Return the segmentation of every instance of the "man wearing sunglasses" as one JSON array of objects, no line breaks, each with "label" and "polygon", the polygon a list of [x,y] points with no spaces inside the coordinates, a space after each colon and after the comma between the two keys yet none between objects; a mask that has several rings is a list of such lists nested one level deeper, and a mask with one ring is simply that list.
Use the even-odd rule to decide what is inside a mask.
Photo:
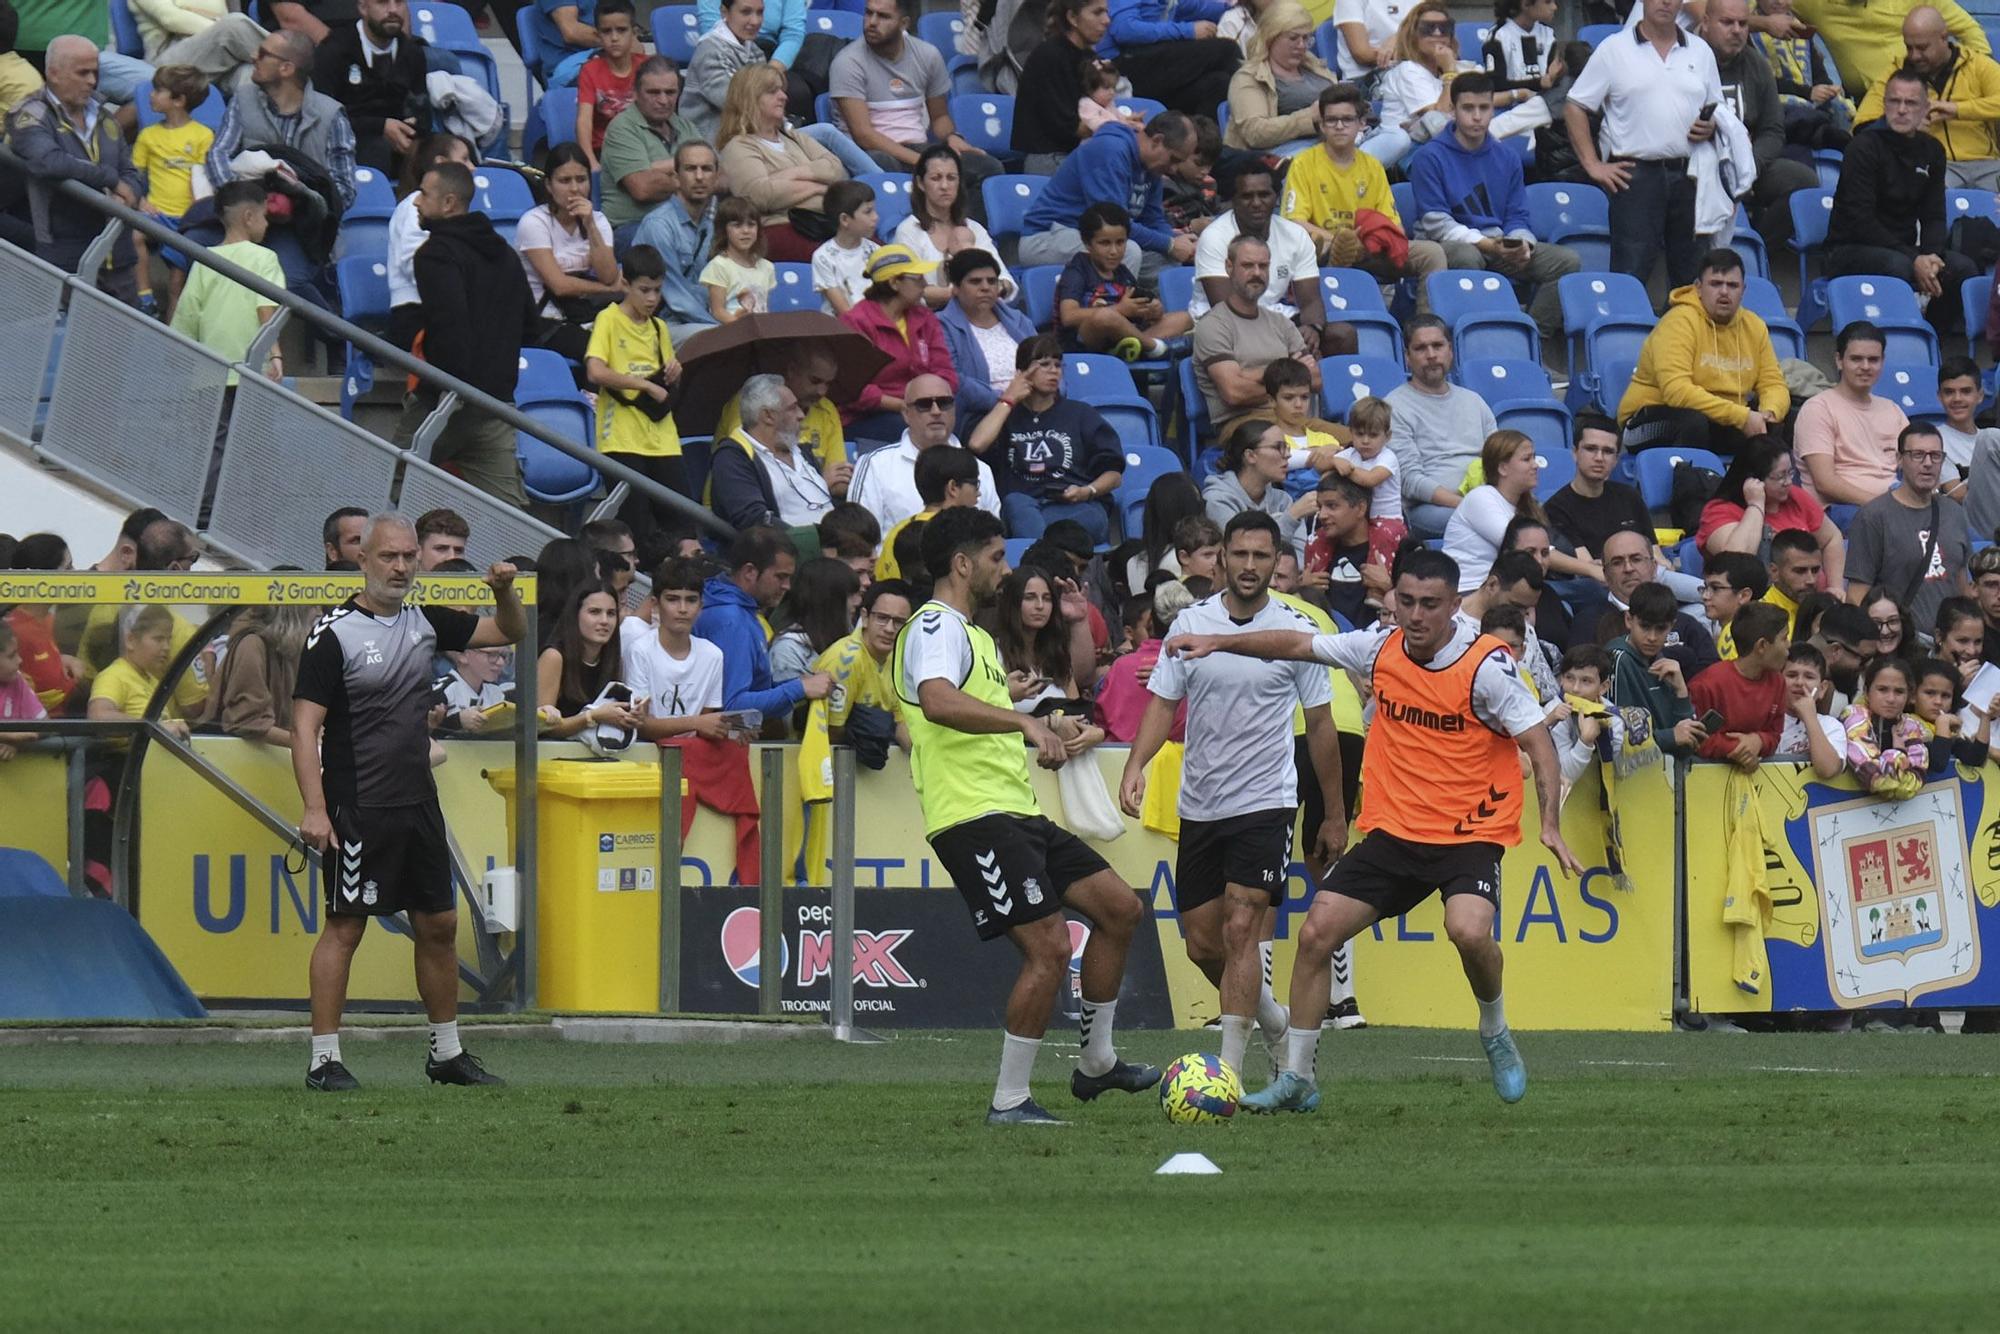
[{"label": "man wearing sunglasses", "polygon": [[[910,380],[905,391],[903,414],[907,429],[894,444],[870,452],[857,461],[847,497],[872,512],[886,535],[901,521],[925,508],[914,481],[917,455],[931,448],[962,448],[952,430],[956,412],[956,398],[950,385],[937,375],[918,375]],[[1001,507],[990,467],[981,459],[979,463],[979,507],[998,517]]]}]

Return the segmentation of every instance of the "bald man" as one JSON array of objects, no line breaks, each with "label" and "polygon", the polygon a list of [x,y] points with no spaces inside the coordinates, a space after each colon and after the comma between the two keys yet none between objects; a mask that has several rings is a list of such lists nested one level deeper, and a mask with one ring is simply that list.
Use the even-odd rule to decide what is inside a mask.
[{"label": "bald man", "polygon": [[[1930,93],[1927,132],[1945,147],[1947,185],[1957,188],[2000,189],[2000,74],[2000,66],[1990,56],[1963,48],[1952,36],[1939,9],[1926,6],[1912,10],[1903,21],[1901,32],[1907,66],[1923,76]],[[1883,117],[1886,76],[1871,86],[1856,115],[1858,126]],[[1712,6],[1730,0],[1710,0]]]},{"label": "bald man", "polygon": [[[913,478],[918,455],[926,449],[963,447],[952,431],[956,413],[956,399],[951,385],[936,375],[913,376],[905,390],[903,414],[907,429],[896,443],[865,453],[856,464],[849,484],[848,499],[871,511],[885,535],[901,521],[925,508]],[[1000,504],[991,469],[983,459],[979,461],[979,507],[998,517]]]},{"label": "bald man", "polygon": [[[129,207],[136,207],[144,191],[143,180],[133,164],[130,148],[110,111],[98,97],[99,49],[82,36],[65,35],[52,39],[46,51],[46,87],[24,100],[8,117],[11,147],[27,164],[37,254],[50,263],[74,273],[91,242],[104,228],[104,215],[86,205],[65,199],[54,187],[62,180],[78,180]],[[98,275],[98,286],[125,301],[137,301],[136,254],[128,233],[114,244],[108,267]]]}]

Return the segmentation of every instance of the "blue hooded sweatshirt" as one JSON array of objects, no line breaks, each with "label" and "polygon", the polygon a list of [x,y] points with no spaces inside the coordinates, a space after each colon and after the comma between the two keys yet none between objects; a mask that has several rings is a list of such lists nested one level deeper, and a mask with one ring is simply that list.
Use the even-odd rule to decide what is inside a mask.
[{"label": "blue hooded sweatshirt", "polygon": [[722,575],[708,578],[703,589],[703,607],[692,628],[692,633],[716,645],[724,660],[723,707],[727,710],[756,710],[767,718],[787,718],[805,694],[799,679],[773,685],[767,642],[755,601]]},{"label": "blue hooded sweatshirt", "polygon": [[1141,161],[1136,131],[1116,122],[1105,125],[1065,158],[1029,210],[1023,222],[1023,234],[1038,235],[1060,226],[1074,228],[1084,211],[1094,202],[1111,202],[1123,205],[1133,220],[1129,237],[1144,250],[1167,253],[1174,237],[1162,205],[1163,179],[1147,170]]},{"label": "blue hooded sweatshirt", "polygon": [[1473,243],[1477,238],[1452,234],[1466,228],[1486,236],[1505,235],[1533,236],[1519,152],[1488,137],[1478,152],[1467,151],[1449,128],[1416,151],[1408,166],[1421,235],[1431,240]]}]

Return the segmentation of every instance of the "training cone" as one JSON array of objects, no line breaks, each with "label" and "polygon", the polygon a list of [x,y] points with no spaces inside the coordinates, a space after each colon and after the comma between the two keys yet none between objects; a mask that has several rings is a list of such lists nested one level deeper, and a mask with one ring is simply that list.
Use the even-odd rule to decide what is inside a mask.
[{"label": "training cone", "polygon": [[1155,1175],[1220,1175],[1222,1170],[1204,1155],[1197,1152],[1182,1152],[1171,1155],[1156,1171]]}]

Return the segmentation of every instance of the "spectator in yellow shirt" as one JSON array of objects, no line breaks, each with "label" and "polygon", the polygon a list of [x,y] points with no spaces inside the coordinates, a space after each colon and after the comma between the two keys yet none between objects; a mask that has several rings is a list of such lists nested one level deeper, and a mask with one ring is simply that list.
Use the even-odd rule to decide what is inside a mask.
[{"label": "spectator in yellow shirt", "polygon": [[[139,605],[124,608],[117,619],[122,654],[94,679],[87,716],[92,721],[132,721],[143,719],[173,657],[174,617],[165,606]],[[170,731],[185,740],[189,732],[177,701],[169,700],[163,713]]]},{"label": "spectator in yellow shirt", "polygon": [[[594,322],[585,360],[588,378],[599,390],[597,444],[599,450],[674,491],[686,494],[687,485],[680,438],[670,408],[681,371],[666,323],[657,317],[666,262],[652,246],[634,245],[620,264],[626,290],[620,302],[602,309]],[[641,568],[653,568],[688,525],[671,511],[634,492],[625,502],[619,516],[633,531]]]},{"label": "spectator in yellow shirt", "polygon": [[1386,283],[1415,277],[1419,312],[1428,310],[1425,277],[1447,267],[1443,248],[1433,241],[1409,240],[1407,258],[1400,263],[1364,245],[1356,217],[1363,209],[1380,214],[1405,233],[1382,162],[1356,146],[1370,105],[1364,94],[1352,84],[1338,84],[1321,92],[1318,103],[1318,128],[1320,143],[1292,158],[1280,211],[1284,217],[1303,226],[1316,243],[1322,264],[1361,270]]}]

